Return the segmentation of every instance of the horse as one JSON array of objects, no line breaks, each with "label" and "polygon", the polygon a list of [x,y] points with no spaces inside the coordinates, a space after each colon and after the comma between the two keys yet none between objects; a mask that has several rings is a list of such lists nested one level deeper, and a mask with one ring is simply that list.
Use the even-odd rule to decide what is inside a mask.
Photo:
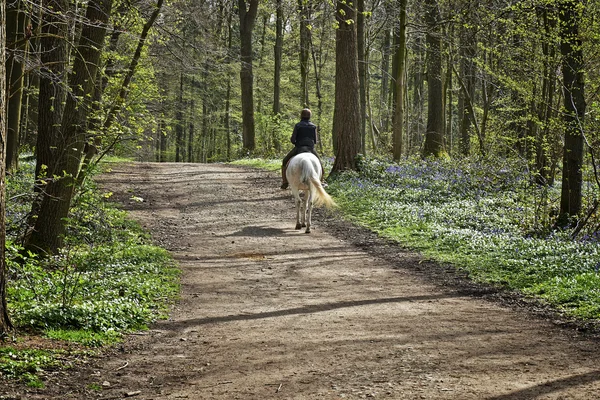
[{"label": "horse", "polygon": [[[328,193],[324,189],[320,180],[322,173],[320,162],[316,156],[308,151],[295,156],[289,161],[286,172],[286,176],[296,203],[296,225],[295,229],[299,230],[303,227],[307,227],[305,233],[311,233],[311,220],[313,204],[317,205],[323,205],[330,208],[335,207],[335,203]],[[303,192],[304,196],[300,197],[300,192]]]}]

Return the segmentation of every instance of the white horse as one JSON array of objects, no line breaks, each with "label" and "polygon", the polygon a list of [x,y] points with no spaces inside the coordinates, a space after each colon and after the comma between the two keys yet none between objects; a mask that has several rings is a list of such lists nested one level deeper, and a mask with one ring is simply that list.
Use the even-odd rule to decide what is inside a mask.
[{"label": "white horse", "polygon": [[[313,203],[316,205],[324,205],[327,207],[334,207],[335,203],[328,193],[326,193],[320,181],[321,173],[321,165],[317,157],[313,153],[305,152],[295,156],[289,161],[286,172],[286,176],[296,203],[296,230],[306,226],[306,233],[311,233],[311,219]],[[302,198],[300,195],[301,191],[305,194]]]}]

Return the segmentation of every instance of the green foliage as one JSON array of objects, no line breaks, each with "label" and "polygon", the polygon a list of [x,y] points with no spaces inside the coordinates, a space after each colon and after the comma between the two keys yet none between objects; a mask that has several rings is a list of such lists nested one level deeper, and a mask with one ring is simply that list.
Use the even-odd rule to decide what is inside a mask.
[{"label": "green foliage", "polygon": [[48,370],[55,369],[59,364],[56,357],[61,354],[61,351],[49,351],[33,349],[17,349],[13,347],[0,347],[0,377],[4,377],[21,381],[32,387],[42,387],[43,384],[38,376],[40,372]]},{"label": "green foliage", "polygon": [[50,258],[41,258],[26,252],[9,237],[8,254],[9,277],[8,298],[15,322],[20,326],[44,330],[64,328],[91,330],[95,332],[120,331],[142,328],[158,316],[164,307],[161,303],[175,295],[177,290],[177,272],[165,250],[147,244],[148,236],[125,213],[106,201],[107,195],[101,195],[92,180],[86,180],[75,200],[67,226],[66,246],[60,253]]},{"label": "green foliage", "polygon": [[[59,253],[51,257],[43,258],[24,250],[20,244],[19,235],[26,220],[26,210],[31,208],[31,196],[15,194],[30,188],[33,181],[32,165],[22,163],[22,169],[9,177],[7,184],[7,192],[12,193],[7,206],[8,226],[20,227],[10,232],[7,239],[7,256],[8,278],[7,292],[8,308],[14,323],[20,330],[43,332],[47,337],[79,343],[89,347],[96,347],[118,342],[123,332],[144,329],[153,321],[166,315],[167,308],[177,296],[179,288],[179,271],[167,251],[151,245],[147,234],[123,212],[107,201],[111,194],[103,194],[91,179],[87,179],[77,194],[68,222],[65,246]],[[57,360],[55,353],[13,353],[7,356],[0,355],[0,370],[7,377],[19,376],[36,384],[35,374],[45,366],[55,366],[62,363]]]},{"label": "green foliage", "polygon": [[[524,166],[520,169],[518,161],[508,165],[506,160],[470,161],[464,160],[460,163],[445,160],[427,161],[412,159],[395,164],[374,160],[361,160],[359,172],[349,172],[336,176],[329,188],[344,214],[355,222],[438,260],[452,263],[469,272],[472,279],[501,286],[527,294],[536,295],[572,316],[588,318],[600,318],[600,300],[598,266],[600,262],[600,243],[596,237],[588,236],[578,241],[571,240],[570,232],[545,230],[540,227],[539,204],[543,191],[549,189],[534,185]],[[550,197],[559,198],[556,192]]]},{"label": "green foliage", "polygon": [[97,332],[86,330],[58,329],[50,329],[45,332],[47,338],[82,344],[82,345],[89,347],[101,347],[107,345],[118,343],[121,341],[121,335],[118,331],[111,330],[103,332]]},{"label": "green foliage", "polygon": [[31,258],[24,259],[22,263],[11,262],[10,267],[11,280],[8,291],[9,305],[17,325],[41,330],[65,328],[96,332],[123,331],[141,329],[164,312],[164,302],[177,295],[177,271],[173,266],[166,251],[149,245],[143,245],[129,241],[121,244],[101,245],[86,251],[62,252],[58,255],[46,260]]}]

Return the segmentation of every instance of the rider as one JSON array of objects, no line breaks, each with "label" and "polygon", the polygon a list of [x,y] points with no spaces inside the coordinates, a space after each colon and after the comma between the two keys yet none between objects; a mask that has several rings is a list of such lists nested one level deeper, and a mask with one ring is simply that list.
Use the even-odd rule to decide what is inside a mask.
[{"label": "rider", "polygon": [[300,153],[305,152],[310,152],[315,155],[321,164],[321,170],[323,173],[323,167],[319,157],[314,148],[318,140],[317,127],[310,120],[312,113],[310,109],[306,108],[301,111],[301,121],[295,125],[290,141],[296,146],[284,157],[282,164],[282,182],[281,189],[287,189],[289,185],[287,180],[286,173],[287,165],[291,158]]}]

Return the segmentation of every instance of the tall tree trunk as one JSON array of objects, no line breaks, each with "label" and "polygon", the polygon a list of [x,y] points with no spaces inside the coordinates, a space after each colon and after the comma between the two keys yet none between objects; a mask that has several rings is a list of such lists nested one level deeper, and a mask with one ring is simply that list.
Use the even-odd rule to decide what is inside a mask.
[{"label": "tall tree trunk", "polygon": [[298,0],[299,29],[300,35],[300,49],[299,53],[301,85],[300,89],[301,97],[301,103],[302,107],[310,107],[308,84],[309,66],[309,52],[310,48],[309,43],[309,8],[311,5],[309,0]]},{"label": "tall tree trunk", "polygon": [[158,132],[160,136],[160,162],[166,162],[167,160],[167,137],[164,131],[166,124],[163,118],[162,117],[159,121],[159,125]]},{"label": "tall tree trunk", "polygon": [[411,116],[409,120],[409,131],[407,149],[409,154],[414,147],[421,146],[423,133],[424,120],[424,106],[425,102],[424,95],[424,81],[425,73],[423,69],[425,65],[425,56],[423,38],[417,35],[415,38],[415,43],[412,67],[413,71],[412,78],[412,109]]},{"label": "tall tree trunk", "polygon": [[176,127],[175,126],[176,134],[176,151],[175,162],[180,162],[184,161],[184,142],[183,144],[184,127],[183,105],[184,76],[182,71],[180,74],[179,90],[178,101],[178,105],[177,109],[175,113]]},{"label": "tall tree trunk", "polygon": [[357,3],[357,47],[358,61],[359,83],[360,120],[361,151],[366,154],[366,73],[366,57],[365,34],[365,4],[364,0],[357,0],[356,5]]},{"label": "tall tree trunk", "polygon": [[18,162],[19,131],[21,118],[22,100],[25,69],[25,54],[28,48],[27,44],[26,27],[26,12],[23,2],[17,0],[10,2],[7,6],[6,23],[7,55],[6,64],[6,83],[8,92],[7,105],[7,132],[6,155],[5,159],[6,167],[9,171],[17,168]]},{"label": "tall tree trunk", "polygon": [[[68,0],[42,0],[42,6],[44,10],[42,33],[40,40],[41,56],[41,66],[39,87],[38,130],[36,142],[36,168],[35,172],[36,178],[40,177],[45,170],[45,176],[50,177],[47,169],[52,168],[52,163],[55,158],[56,149],[52,146],[58,141],[59,129],[62,119],[67,93],[65,89],[65,73],[68,60],[68,25],[65,17],[69,9]],[[37,210],[31,214],[37,215]]]},{"label": "tall tree trunk", "polygon": [[104,42],[106,27],[110,14],[113,0],[96,0],[88,2],[86,13],[86,22],[83,26],[73,65],[72,71],[69,75],[69,86],[71,92],[66,101],[61,128],[61,136],[56,144],[56,161],[53,165],[51,176],[57,177],[48,182],[36,223],[27,243],[29,249],[39,252],[55,253],[62,245],[66,226],[66,222],[74,192],[85,141],[87,119],[90,107],[90,101],[96,81],[97,71]]},{"label": "tall tree trunk", "polygon": [[396,69],[394,72],[395,88],[395,98],[393,134],[393,156],[394,160],[399,161],[402,155],[403,150],[402,141],[403,143],[404,113],[405,73],[406,43],[406,12],[407,0],[400,0],[399,3],[400,10],[399,21],[396,37],[396,41],[398,45],[396,51],[394,64]]},{"label": "tall tree trunk", "polygon": [[[264,13],[262,21],[262,28],[260,40],[259,39],[260,49],[258,55],[258,64],[257,68],[259,71],[263,69],[263,63],[265,58],[266,40],[267,27],[270,15],[266,13]],[[261,76],[259,73],[256,78],[256,94],[257,98],[256,107],[256,112],[263,114],[262,103],[263,99],[262,90],[263,84],[261,81]]]},{"label": "tall tree trunk", "polygon": [[437,157],[441,157],[444,153],[444,121],[443,98],[442,75],[441,40],[440,36],[439,21],[440,17],[437,0],[426,0],[426,9],[427,32],[426,36],[427,50],[427,72],[428,94],[428,115],[426,133],[423,154],[424,157],[432,156]]},{"label": "tall tree trunk", "polygon": [[[322,82],[321,73],[323,65],[323,44],[324,42],[323,37],[321,37],[320,43],[317,49],[314,44],[312,32],[313,31],[309,30],[309,38],[314,71],[315,79],[315,92],[317,99],[317,119],[316,123],[319,128],[320,122],[323,111],[323,97],[321,87]],[[323,148],[323,141],[319,139],[320,152]],[[326,30],[322,28],[322,36],[326,34]]]},{"label": "tall tree trunk", "polygon": [[[9,317],[8,312],[6,291],[7,277],[7,268],[5,254],[6,231],[5,228],[5,168],[6,146],[7,99],[6,98],[6,65],[5,52],[0,50],[0,338],[4,337],[12,330],[13,326]],[[6,0],[0,0],[0,49],[5,49],[6,45]]]},{"label": "tall tree trunk", "polygon": [[[227,80],[225,107],[223,121],[226,138],[226,160],[231,162],[232,139],[230,123],[230,117],[231,109],[230,105],[231,101],[232,78],[228,73]],[[229,13],[227,21],[228,32],[227,35],[227,44],[228,54],[231,54],[232,48],[232,38],[233,34],[232,23],[232,14],[234,13]],[[229,65],[230,61],[230,57],[226,57],[226,61]],[[202,157],[200,161],[203,161]]]},{"label": "tall tree trunk", "polygon": [[538,184],[547,185],[552,184],[551,179],[550,162],[549,158],[550,150],[550,121],[553,111],[554,94],[556,89],[555,58],[555,48],[550,41],[552,33],[555,27],[555,16],[548,16],[549,9],[545,7],[541,11],[540,16],[543,25],[544,35],[541,43],[543,58],[543,68],[541,102],[538,105],[538,117],[541,122],[541,128],[536,139],[536,168],[537,174],[536,179]]},{"label": "tall tree trunk", "polygon": [[387,100],[389,93],[389,73],[391,41],[391,30],[387,28],[384,32],[384,40],[382,48],[382,53],[381,72],[382,76],[381,81],[379,106],[380,114],[379,118],[380,122],[380,128],[385,131],[388,131],[389,121],[389,116],[390,114],[387,109]]},{"label": "tall tree trunk", "polygon": [[283,39],[283,24],[284,20],[283,9],[283,0],[276,0],[276,21],[274,53],[274,81],[273,104],[273,116],[279,115],[281,106],[280,101],[280,93],[281,75],[282,61]]},{"label": "tall tree trunk", "polygon": [[350,169],[356,169],[356,157],[360,151],[360,123],[359,119],[360,113],[357,41],[356,24],[346,22],[350,20],[355,20],[356,12],[345,0],[338,0],[336,8],[336,19],[338,23],[336,34],[336,65],[335,88],[335,100],[333,122],[333,127],[335,158],[332,173]]},{"label": "tall tree trunk", "polygon": [[586,108],[584,93],[584,64],[582,44],[579,34],[580,8],[582,2],[575,0],[562,0],[559,5],[559,9],[562,63],[564,106],[563,120],[565,127],[563,158],[563,169],[559,225],[567,225],[569,217],[578,215],[582,206],[582,172],[584,139],[581,131]]},{"label": "tall tree trunk", "polygon": [[[187,157],[187,161],[191,163],[195,161],[194,158],[194,150],[195,110],[195,96],[194,92],[196,85],[194,77],[192,77],[190,85],[190,102],[189,113],[188,134],[188,138],[187,142],[188,146]],[[208,75],[208,63],[205,63],[205,74]]]},{"label": "tall tree trunk", "polygon": [[243,147],[245,151],[252,152],[255,147],[255,132],[254,107],[252,53],[252,35],[253,29],[257,15],[259,0],[238,0],[238,4],[240,20],[240,33],[241,41],[240,54],[241,66],[240,73],[242,102],[243,138]]}]

